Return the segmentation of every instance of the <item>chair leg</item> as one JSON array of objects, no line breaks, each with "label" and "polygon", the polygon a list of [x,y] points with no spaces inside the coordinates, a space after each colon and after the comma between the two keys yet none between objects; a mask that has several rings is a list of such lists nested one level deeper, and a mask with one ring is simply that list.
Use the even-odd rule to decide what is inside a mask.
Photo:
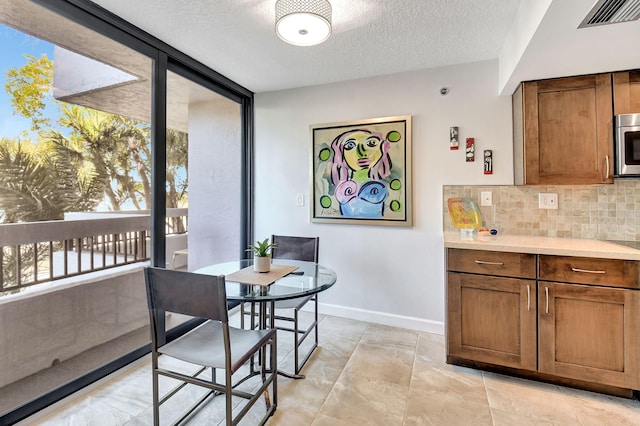
[{"label": "chair leg", "polygon": [[154,426],[159,426],[159,392],[158,375],[157,371],[158,367],[158,358],[156,353],[152,353],[152,382],[153,404],[153,416]]},{"label": "chair leg", "polygon": [[[305,357],[301,366],[299,363],[299,350],[301,343],[298,338],[301,333],[299,329],[299,321],[298,310],[294,309],[294,352],[295,370],[295,374],[298,375],[310,357],[312,353],[318,345],[319,341],[318,332],[318,300],[317,295],[313,298],[315,311],[314,314],[314,323],[313,327],[314,337],[314,344]],[[307,335],[311,330],[305,330],[303,338],[309,337]]]},{"label": "chair leg", "polygon": [[[254,320],[255,320],[256,316],[258,317],[258,322],[260,322],[260,314],[256,314],[256,304],[255,302],[251,302],[250,318],[251,318],[250,328],[253,330],[258,326],[262,327],[262,325],[258,323],[257,325]],[[263,309],[263,305],[260,305],[260,309]]]},{"label": "chair leg", "polygon": [[294,308],[294,331],[293,335],[294,339],[294,369],[296,375],[300,373],[299,362],[299,325],[298,310]]},{"label": "chair leg", "polygon": [[232,411],[232,389],[233,391],[232,382],[232,376],[231,372],[227,369],[225,369],[225,386],[226,390],[225,394],[226,402],[226,422],[227,426],[231,426],[234,425],[234,421]]},{"label": "chair leg", "polygon": [[273,380],[272,384],[273,394],[272,405],[276,410],[277,404],[277,377],[278,373],[277,368],[277,335],[274,335],[271,346],[271,364]]},{"label": "chair leg", "polygon": [[[261,363],[261,371],[260,369],[262,384],[267,380],[267,369],[266,365],[267,355],[267,346],[265,343],[260,349],[260,357],[266,361]],[[265,404],[267,410],[269,409],[271,404],[269,396],[268,389],[264,393]],[[271,363],[271,358],[270,361]]]},{"label": "chair leg", "polygon": [[315,342],[316,346],[317,346],[319,342],[318,333],[318,297],[317,293],[314,297],[315,313],[315,324],[314,328],[315,332]]}]

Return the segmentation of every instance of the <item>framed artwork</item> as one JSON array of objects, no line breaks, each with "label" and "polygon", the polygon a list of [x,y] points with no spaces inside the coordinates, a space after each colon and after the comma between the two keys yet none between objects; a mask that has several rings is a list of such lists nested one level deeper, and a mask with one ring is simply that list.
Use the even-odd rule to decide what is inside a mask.
[{"label": "framed artwork", "polygon": [[411,116],[398,116],[354,121],[314,125],[310,126],[312,144],[311,155],[311,222],[328,223],[397,226],[412,226],[411,151]]},{"label": "framed artwork", "polygon": [[450,150],[458,150],[459,146],[459,142],[458,138],[459,132],[459,128],[456,126],[452,127],[450,127]]}]

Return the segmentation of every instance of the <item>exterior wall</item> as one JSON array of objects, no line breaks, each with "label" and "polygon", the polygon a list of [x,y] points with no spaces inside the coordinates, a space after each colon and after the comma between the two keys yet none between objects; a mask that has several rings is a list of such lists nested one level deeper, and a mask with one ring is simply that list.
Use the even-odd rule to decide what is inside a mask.
[{"label": "exterior wall", "polygon": [[237,259],[240,251],[241,191],[241,135],[240,106],[228,99],[214,102],[189,104],[189,210],[188,269],[194,270],[213,263]]},{"label": "exterior wall", "polygon": [[145,287],[141,264],[137,264],[84,275],[37,286],[15,295],[3,296],[0,300],[0,324],[11,325],[0,328],[0,388],[8,384],[47,368],[55,362],[66,360],[87,350],[138,329],[149,325]]},{"label": "exterior wall", "polygon": [[188,249],[188,233],[184,234],[168,235],[165,240],[166,242],[166,264],[168,269],[179,269],[187,266],[188,262],[188,256],[182,255],[174,255],[175,252],[181,250]]},{"label": "exterior wall", "polygon": [[[498,61],[487,61],[312,87],[255,95],[255,204],[255,239],[263,238],[274,233],[320,237],[320,262],[337,271],[338,281],[333,288],[320,295],[321,311],[353,318],[444,333],[444,253],[442,239],[442,185],[509,185],[513,183],[511,98],[498,96]],[[411,115],[413,136],[413,227],[405,228],[311,223],[309,211],[310,125],[399,115]],[[481,158],[483,149],[493,149],[494,175],[484,175]],[[476,162],[465,162],[464,143],[466,137],[474,137],[476,142]],[[461,147],[458,151],[449,151],[449,129],[458,125]],[[297,194],[304,194],[305,206],[296,206]],[[442,87],[450,88],[448,96],[439,95]]]}]

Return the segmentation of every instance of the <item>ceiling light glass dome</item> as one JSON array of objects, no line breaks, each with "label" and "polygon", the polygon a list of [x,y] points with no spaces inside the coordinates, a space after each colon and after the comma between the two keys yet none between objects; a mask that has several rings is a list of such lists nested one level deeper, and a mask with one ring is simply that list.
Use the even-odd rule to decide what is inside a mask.
[{"label": "ceiling light glass dome", "polygon": [[275,5],[276,15],[276,32],[281,39],[290,44],[298,46],[311,46],[319,44],[328,39],[331,33],[331,17],[332,9],[328,0],[278,0]]}]

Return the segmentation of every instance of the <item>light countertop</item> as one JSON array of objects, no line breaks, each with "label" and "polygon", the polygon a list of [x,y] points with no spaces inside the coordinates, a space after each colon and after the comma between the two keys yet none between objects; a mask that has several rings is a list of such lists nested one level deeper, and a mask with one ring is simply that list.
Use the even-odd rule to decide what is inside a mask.
[{"label": "light countertop", "polygon": [[470,239],[462,236],[460,232],[443,232],[444,248],[455,248],[481,250],[525,253],[570,256],[602,258],[629,260],[640,260],[640,250],[605,241],[586,239],[556,238],[550,237],[505,235],[489,236],[479,236],[474,233]]}]

